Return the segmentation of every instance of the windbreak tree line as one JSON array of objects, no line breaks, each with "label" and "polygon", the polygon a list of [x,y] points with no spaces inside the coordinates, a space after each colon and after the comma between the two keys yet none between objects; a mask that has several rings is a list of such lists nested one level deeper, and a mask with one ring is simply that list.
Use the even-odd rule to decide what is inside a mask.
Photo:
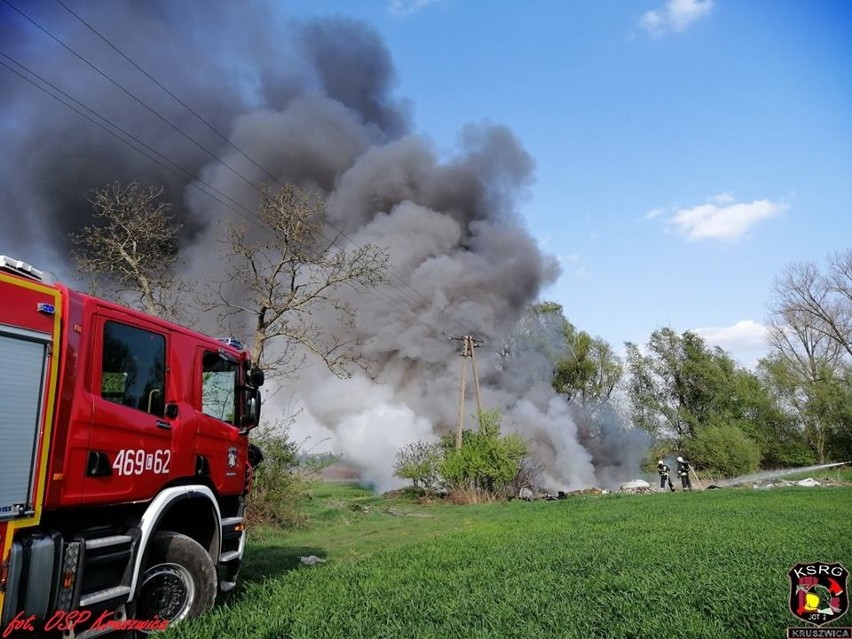
[{"label": "windbreak tree line", "polygon": [[661,457],[684,455],[698,468],[726,476],[740,475],[761,468],[789,467],[852,459],[852,356],[852,251],[833,257],[828,275],[820,276],[814,265],[795,265],[776,280],[770,334],[773,351],[754,371],[743,368],[724,350],[710,346],[694,332],[679,333],[668,327],[654,331],[645,344],[626,343],[623,360],[605,341],[580,330],[565,318],[561,306],[549,301],[532,306],[500,354],[507,366],[513,354],[532,349],[540,355],[541,363],[535,375],[546,380],[574,407],[580,428],[594,427],[598,410],[617,395],[623,403],[628,422],[651,435],[654,444],[648,459],[650,468]]},{"label": "windbreak tree line", "polygon": [[626,382],[632,422],[652,435],[655,445],[651,456],[655,459],[677,454],[687,456],[695,465],[726,475],[744,474],[761,466],[772,467],[797,465],[814,461],[815,457],[807,450],[800,431],[773,399],[769,387],[754,373],[738,366],[728,354],[719,348],[709,348],[701,337],[691,332],[677,333],[668,327],[654,332],[643,349],[632,343],[626,344],[628,377]]}]

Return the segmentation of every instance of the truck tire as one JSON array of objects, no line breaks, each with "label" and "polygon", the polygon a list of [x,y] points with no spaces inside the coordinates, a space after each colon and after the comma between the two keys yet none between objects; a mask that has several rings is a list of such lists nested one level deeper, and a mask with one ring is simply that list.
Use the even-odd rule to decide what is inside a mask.
[{"label": "truck tire", "polygon": [[172,624],[187,618],[196,617],[211,609],[215,601],[217,590],[216,570],[212,559],[202,546],[190,537],[175,532],[166,531],[156,533],[151,543],[146,563],[139,581],[138,593],[136,597],[136,619],[152,619],[156,617]]}]

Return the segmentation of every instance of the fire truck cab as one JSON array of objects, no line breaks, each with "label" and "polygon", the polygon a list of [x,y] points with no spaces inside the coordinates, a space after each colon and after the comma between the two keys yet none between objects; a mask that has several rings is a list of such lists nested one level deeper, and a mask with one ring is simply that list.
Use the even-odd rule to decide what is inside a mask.
[{"label": "fire truck cab", "polygon": [[[220,340],[45,280],[42,273],[25,263],[0,256],[0,630],[26,622],[26,629],[59,630],[66,636],[91,637],[116,628],[124,620],[148,620],[170,623],[202,613],[213,605],[218,590],[233,588],[243,553],[245,538],[244,508],[251,479],[248,433],[259,421],[262,372],[251,364],[250,356],[234,339]],[[98,617],[119,623],[91,625]]]}]

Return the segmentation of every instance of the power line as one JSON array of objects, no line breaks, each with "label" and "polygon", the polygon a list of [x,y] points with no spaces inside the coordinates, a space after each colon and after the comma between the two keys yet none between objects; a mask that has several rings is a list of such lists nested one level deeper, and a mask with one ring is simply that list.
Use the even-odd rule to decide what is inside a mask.
[{"label": "power line", "polygon": [[[174,162],[141,140],[84,104],[43,77],[0,50],[0,57],[4,58],[55,91],[58,96],[0,59],[0,65],[76,113],[88,121],[127,145],[140,154],[164,169],[187,181],[189,185],[262,230],[264,229],[251,215],[251,211],[193,173]],[[398,304],[398,300],[379,288],[368,289],[364,287],[358,292],[375,294],[387,304],[408,314],[411,320],[440,335],[441,331],[437,327],[422,320],[412,309]],[[202,185],[214,193],[212,193],[198,185]]]},{"label": "power line", "polygon": [[[174,162],[140,139],[79,101],[49,81],[0,50],[0,55],[37,79],[68,100],[67,102],[49,91],[7,64],[0,61],[1,65],[81,116],[90,122],[126,144],[162,168],[173,173],[184,180],[191,186],[217,201],[238,215],[251,222],[257,224],[255,220],[248,215],[251,211],[240,204],[205,181],[199,176],[192,173]],[[232,206],[198,186],[194,182],[198,182],[234,204]],[[88,111],[94,118],[86,114],[83,110]],[[244,212],[239,211],[235,206],[241,208]]]},{"label": "power line", "polygon": [[[105,123],[123,134],[124,138],[74,107],[4,64],[7,68],[91,122],[106,131],[161,167],[175,174],[195,188],[261,229],[260,225],[252,216],[252,211],[190,171],[180,166],[129,132],[74,98],[61,89],[16,60],[0,52],[6,58]],[[162,115],[66,44],[31,17],[16,7],[8,0],[2,0],[10,7],[48,36],[100,75],[204,152],[214,160],[222,164],[254,189],[262,193],[262,189],[178,128]],[[230,143],[227,138],[119,50],[76,14],[62,4],[66,9],[160,87],[202,121],[224,140]],[[431,306],[431,301],[391,271],[391,275],[419,297],[420,301],[407,295],[398,286],[388,285],[399,295],[415,306],[424,303]],[[342,231],[325,219],[326,224],[357,248],[362,248]],[[375,293],[385,301],[395,305],[397,301],[386,292],[375,289]],[[439,332],[436,327],[423,323],[412,309],[405,309],[415,320],[434,331]],[[237,147],[231,145],[282,186],[280,182]],[[195,180],[231,203],[231,205],[195,184],[190,180]],[[320,231],[320,235],[332,245],[342,249],[337,242],[337,238],[330,238]],[[169,169],[163,162],[175,167]],[[138,146],[128,140],[133,140]],[[140,146],[149,152],[143,151]]]},{"label": "power line", "polygon": [[[139,65],[90,24],[60,0],[55,1],[142,74],[192,114],[231,147],[264,173],[280,187],[284,187],[279,180],[209,122]],[[215,160],[221,163],[255,189],[260,190],[257,186],[222,160],[203,147],[134,95],[105,74],[26,15],[9,3],[9,0],[2,0],[32,22],[48,35],[88,65],[97,71],[185,137],[207,152]],[[391,272],[391,276],[427,304],[432,304],[430,300],[423,295],[409,283],[404,281],[395,273]],[[361,247],[341,229],[326,219],[326,224],[355,247]],[[323,236],[327,240],[336,244],[336,241]],[[411,302],[416,300],[407,298]]]},{"label": "power line", "polygon": [[110,83],[164,123],[214,160],[220,163],[227,168],[235,175],[254,188],[259,190],[260,188],[199,142],[191,137],[145,102],[69,46],[34,19],[7,0],[2,1],[14,10],[49,37]]},{"label": "power line", "polygon": [[85,26],[97,37],[105,43],[153,83],[177,102],[223,140],[228,145],[239,153],[272,180],[278,182],[277,178],[247,154],[228,137],[223,134],[200,114],[161,83],[152,75],[133,60],[88,22],[70,8],[61,0],[54,0],[69,13]]}]

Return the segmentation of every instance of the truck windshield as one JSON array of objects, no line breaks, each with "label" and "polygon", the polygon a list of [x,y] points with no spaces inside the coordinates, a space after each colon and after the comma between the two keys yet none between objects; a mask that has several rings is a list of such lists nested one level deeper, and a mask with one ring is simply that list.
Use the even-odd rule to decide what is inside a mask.
[{"label": "truck windshield", "polygon": [[203,356],[202,377],[202,412],[207,415],[231,424],[235,424],[236,408],[236,394],[238,363],[225,359],[218,353],[205,351]]}]

